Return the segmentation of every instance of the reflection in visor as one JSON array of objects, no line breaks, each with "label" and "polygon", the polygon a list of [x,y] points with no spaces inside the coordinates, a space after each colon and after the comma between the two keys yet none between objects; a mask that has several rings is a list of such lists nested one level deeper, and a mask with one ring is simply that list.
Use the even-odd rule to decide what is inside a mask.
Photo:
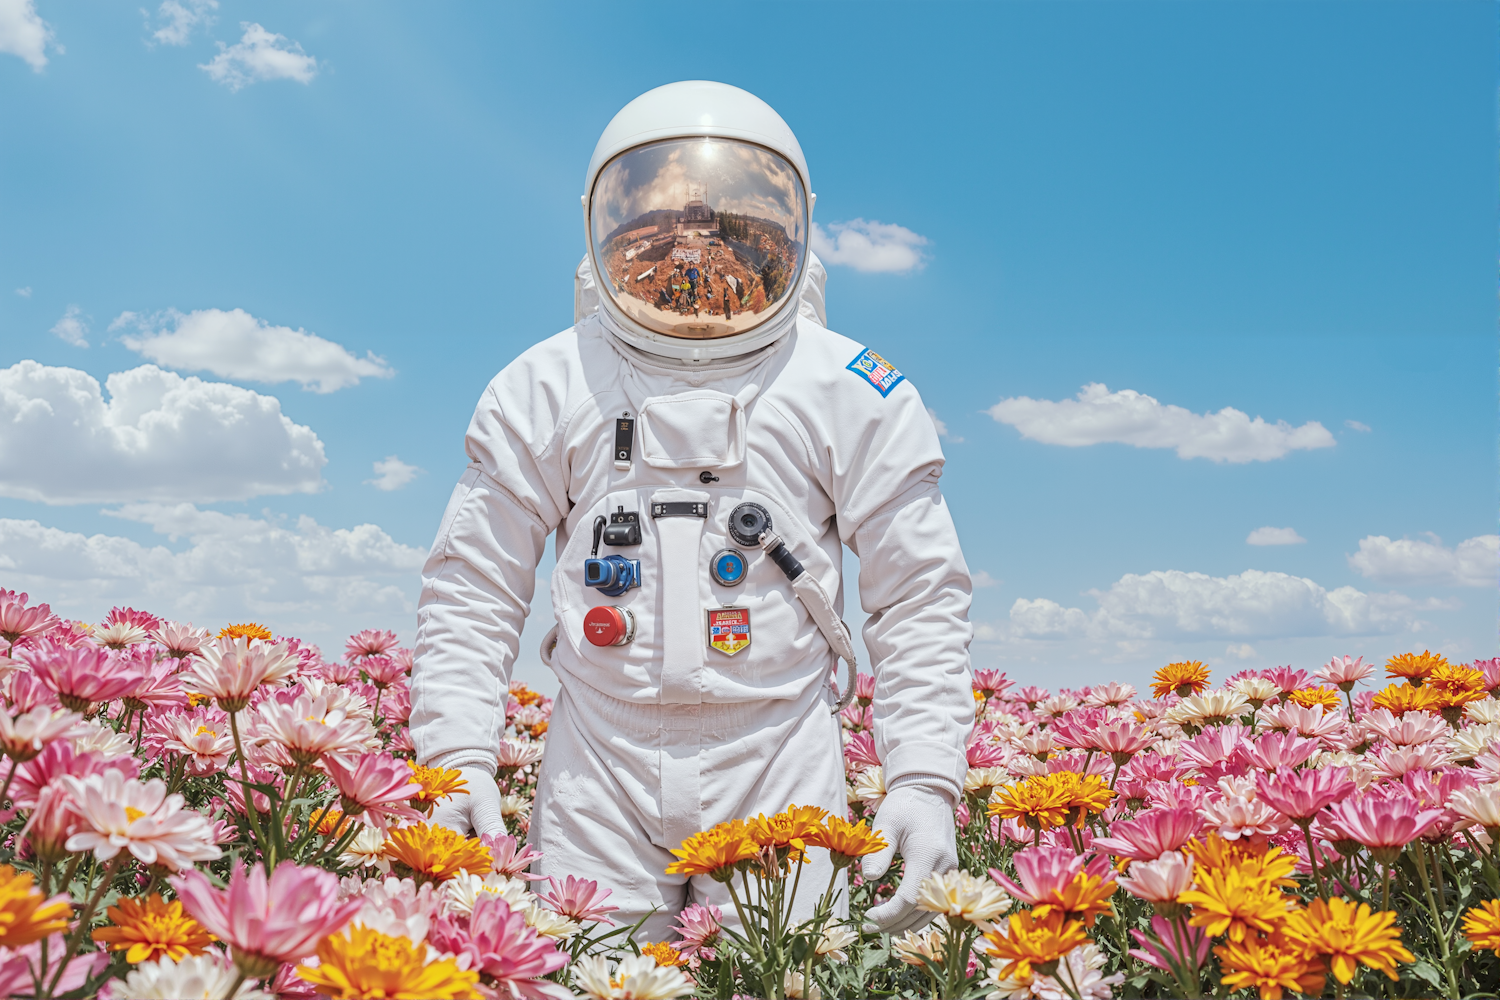
[{"label": "reflection in visor", "polygon": [[622,311],[653,332],[689,339],[714,339],[749,332],[777,313],[799,284],[806,253],[807,207],[802,181],[790,162],[761,146],[730,140],[698,138],[660,142],[633,149],[611,160],[598,175],[590,202],[589,228],[598,282]]}]

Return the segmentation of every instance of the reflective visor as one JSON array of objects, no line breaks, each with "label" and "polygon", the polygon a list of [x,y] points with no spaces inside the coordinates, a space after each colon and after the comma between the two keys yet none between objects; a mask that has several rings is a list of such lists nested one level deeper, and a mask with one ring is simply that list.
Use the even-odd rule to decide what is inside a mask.
[{"label": "reflective visor", "polygon": [[753,143],[715,138],[673,139],[637,147],[614,158],[597,175],[589,206],[589,227],[597,284],[625,314],[655,333],[691,340],[710,340],[746,333],[764,324],[784,307],[798,287],[806,259],[808,212],[805,191],[796,169],[782,156]]}]

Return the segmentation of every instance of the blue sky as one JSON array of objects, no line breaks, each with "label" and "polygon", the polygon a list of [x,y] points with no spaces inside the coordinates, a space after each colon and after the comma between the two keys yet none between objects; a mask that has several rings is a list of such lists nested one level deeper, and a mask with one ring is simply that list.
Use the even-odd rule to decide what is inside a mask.
[{"label": "blue sky", "polygon": [[[484,383],[521,350],[571,323],[571,273],[583,249],[578,197],[592,144],[614,111],[642,91],[678,78],[714,78],[750,89],[782,112],[807,151],[830,270],[829,325],[890,357],[922,392],[947,431],[944,486],[975,572],[975,662],[1045,685],[1143,677],[1169,659],[1200,658],[1223,670],[1433,647],[1462,660],[1495,655],[1495,8],[1489,4],[715,4],[674,25],[617,5],[166,2],[158,7],[0,0],[0,587],[25,588],[68,614],[96,619],[118,601],[210,625],[250,616],[329,645],[358,626],[413,631],[418,566],[463,463],[462,433]],[[166,374],[123,377],[97,399],[91,386],[156,360]],[[545,683],[528,642],[521,675]],[[237,337],[249,354],[199,349]]]}]

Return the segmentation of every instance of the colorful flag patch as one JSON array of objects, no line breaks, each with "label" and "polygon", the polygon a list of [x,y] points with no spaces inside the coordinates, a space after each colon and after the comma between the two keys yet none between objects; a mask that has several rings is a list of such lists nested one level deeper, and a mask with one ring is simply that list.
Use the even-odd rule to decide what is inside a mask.
[{"label": "colorful flag patch", "polygon": [[707,611],[708,645],[712,648],[731,656],[747,647],[751,641],[750,615],[747,608],[713,608]]},{"label": "colorful flag patch", "polygon": [[885,397],[894,387],[904,380],[904,375],[878,353],[868,348],[862,351],[846,368],[865,379]]}]

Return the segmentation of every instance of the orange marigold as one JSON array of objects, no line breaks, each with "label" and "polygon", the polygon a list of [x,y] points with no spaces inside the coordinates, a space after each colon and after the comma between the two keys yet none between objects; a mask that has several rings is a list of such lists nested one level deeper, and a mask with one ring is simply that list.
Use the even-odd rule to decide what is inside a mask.
[{"label": "orange marigold", "polygon": [[107,915],[113,926],[102,927],[92,932],[93,940],[107,945],[109,951],[126,951],[125,960],[132,964],[168,957],[175,963],[186,956],[202,954],[215,939],[196,919],[185,913],[181,901],[165,902],[160,894],[152,894],[143,901],[128,897],[121,897],[116,905],[107,909]]},{"label": "orange marigold", "polygon": [[1287,991],[1321,996],[1326,979],[1321,962],[1310,960],[1288,942],[1280,941],[1274,942],[1258,936],[1251,936],[1240,942],[1231,941],[1214,949],[1220,960],[1223,986],[1253,989],[1262,1000],[1282,1000]]},{"label": "orange marigold", "polygon": [[232,639],[247,638],[268,641],[273,640],[273,633],[263,626],[255,623],[244,623],[242,624],[231,624],[221,629],[217,636],[218,640],[228,638]]},{"label": "orange marigold", "polygon": [[67,895],[63,894],[48,899],[35,889],[32,875],[4,864],[0,869],[0,946],[15,948],[37,941],[52,934],[66,931],[73,912]]},{"label": "orange marigold", "polygon": [[1289,699],[1292,703],[1306,707],[1322,707],[1336,709],[1342,704],[1339,693],[1336,689],[1322,686],[1311,686],[1294,691],[1289,695]]},{"label": "orange marigold", "polygon": [[1399,717],[1411,711],[1436,711],[1438,707],[1432,690],[1407,684],[1392,684],[1373,695],[1372,708],[1384,708]]},{"label": "orange marigold", "polygon": [[1463,929],[1466,937],[1474,949],[1487,949],[1500,954],[1500,900],[1490,899],[1468,910],[1464,916]]},{"label": "orange marigold", "polygon": [[686,964],[689,960],[668,942],[648,943],[640,946],[640,953],[654,959],[658,967],[668,967],[673,968]]},{"label": "orange marigold", "polygon": [[1294,888],[1297,884],[1291,876],[1295,870],[1296,857],[1264,842],[1249,839],[1229,840],[1223,838],[1215,831],[1210,831],[1202,840],[1194,839],[1184,846],[1184,851],[1194,858],[1198,871],[1220,871],[1235,869],[1249,877],[1268,880],[1278,888]]},{"label": "orange marigold", "polygon": [[823,829],[823,820],[828,815],[826,811],[816,806],[792,806],[770,817],[761,814],[746,823],[747,834],[762,848],[771,847],[790,849],[799,854]]},{"label": "orange marigold", "polygon": [[756,857],[760,851],[757,843],[748,835],[745,823],[740,820],[734,820],[693,835],[683,841],[681,847],[671,851],[679,860],[671,863],[665,870],[667,874],[709,875],[718,881],[726,882],[733,876],[736,864]]},{"label": "orange marigold", "polygon": [[1054,910],[1060,910],[1070,919],[1080,920],[1087,926],[1092,927],[1097,916],[1114,912],[1109,898],[1119,886],[1112,880],[1106,883],[1104,875],[1091,875],[1082,870],[1066,885],[1059,890],[1055,890],[1033,907],[1033,915],[1041,920]]},{"label": "orange marigold", "polygon": [[466,788],[467,782],[459,769],[445,769],[425,766],[408,762],[408,767],[413,771],[413,779],[421,786],[410,801],[414,807],[425,810],[438,801],[456,794],[469,794]]},{"label": "orange marigold", "polygon": [[468,838],[443,826],[419,823],[391,831],[383,852],[387,858],[408,870],[418,882],[442,881],[455,877],[460,870],[477,875],[487,874],[492,868],[492,857],[488,848],[478,838]]},{"label": "orange marigold", "polygon": [[1162,698],[1173,691],[1182,697],[1198,694],[1208,687],[1209,671],[1201,661],[1184,661],[1169,664],[1157,671],[1153,678],[1153,697]]},{"label": "orange marigold", "polygon": [[1189,924],[1204,928],[1213,937],[1227,935],[1232,942],[1242,942],[1253,932],[1269,933],[1277,930],[1288,915],[1291,903],[1276,886],[1275,880],[1234,867],[1217,871],[1207,870],[1196,872],[1196,888],[1181,894],[1177,900],[1192,907]]},{"label": "orange marigold", "polygon": [[988,954],[1007,962],[1000,973],[1000,978],[1010,978],[1019,983],[1030,983],[1036,967],[1056,962],[1069,951],[1090,941],[1080,921],[1069,921],[1061,911],[1054,910],[1039,919],[1029,910],[1010,915],[1004,933],[998,930],[985,933]]},{"label": "orange marigold", "polygon": [[1421,654],[1405,653],[1392,656],[1385,664],[1388,676],[1404,678],[1410,681],[1413,686],[1421,687],[1424,680],[1434,672],[1438,667],[1447,665],[1448,661],[1443,656],[1424,650]]},{"label": "orange marigold", "polygon": [[1299,943],[1308,956],[1321,956],[1341,984],[1349,985],[1360,963],[1381,972],[1393,981],[1397,981],[1396,962],[1411,963],[1416,959],[1401,943],[1401,930],[1395,926],[1396,914],[1390,911],[1374,911],[1365,903],[1355,904],[1336,896],[1327,901],[1314,899],[1305,911],[1296,911],[1287,919],[1285,934]]},{"label": "orange marigold", "polygon": [[831,814],[825,819],[823,829],[807,841],[808,845],[828,848],[835,868],[848,867],[857,858],[882,850],[887,846],[887,842],[869,828],[863,820],[854,824],[835,814]]}]

